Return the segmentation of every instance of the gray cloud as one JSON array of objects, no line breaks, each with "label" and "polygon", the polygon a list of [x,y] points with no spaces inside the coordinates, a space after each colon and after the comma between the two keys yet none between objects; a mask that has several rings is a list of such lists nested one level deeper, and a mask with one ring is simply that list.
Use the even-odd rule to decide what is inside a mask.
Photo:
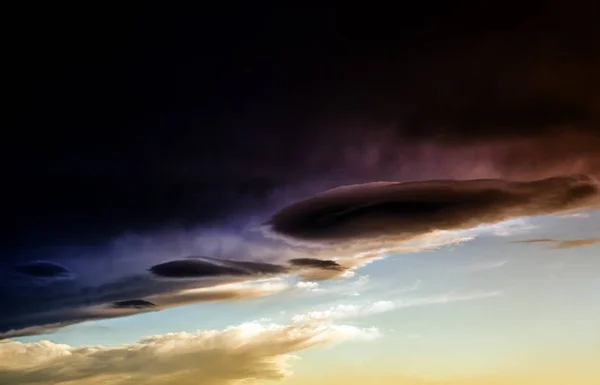
[{"label": "gray cloud", "polygon": [[[287,285],[277,278],[257,279],[251,280],[247,278],[235,281],[222,279],[178,280],[174,282],[163,282],[159,280],[147,279],[143,285],[134,284],[135,280],[124,280],[108,290],[104,287],[99,287],[96,293],[90,293],[90,298],[83,300],[77,294],[70,297],[62,295],[47,298],[43,302],[39,297],[29,296],[36,303],[37,307],[32,307],[30,302],[24,309],[13,309],[7,306],[0,323],[0,339],[39,334],[50,333],[67,326],[87,321],[128,316],[190,304],[213,301],[234,300],[273,294],[286,289]],[[146,295],[144,299],[125,299],[133,297],[136,293]],[[122,290],[113,290],[120,286]]]},{"label": "gray cloud", "polygon": [[286,272],[286,268],[282,266],[267,263],[240,261],[225,259],[221,259],[206,257],[189,257],[188,259],[174,260],[152,266],[149,271],[157,277],[175,278],[206,277],[219,276],[250,276],[255,275],[278,274]]},{"label": "gray cloud", "polygon": [[[241,255],[251,260],[224,259],[200,256],[157,263],[161,255],[168,255],[158,242],[139,251],[140,255],[151,252],[150,271],[127,274],[107,282],[108,278],[102,278],[96,286],[82,279],[53,280],[50,285],[36,285],[12,279],[0,281],[0,307],[3,315],[0,321],[0,337],[30,334],[86,320],[118,317],[205,301],[232,300],[277,292],[281,287],[238,286],[287,274],[297,274],[302,280],[317,281],[343,277],[353,274],[351,270],[391,252],[409,252],[440,247],[469,239],[462,236],[440,234],[438,230],[460,230],[523,216],[554,213],[594,206],[599,203],[598,181],[588,176],[559,177],[531,182],[513,182],[502,180],[431,181],[403,183],[375,183],[337,188],[284,208],[273,216],[269,222],[271,233],[297,243],[285,245],[277,240],[260,238],[260,232],[253,233],[249,238],[239,237],[231,250],[223,249],[226,256]],[[183,245],[189,250],[185,255],[203,255],[208,247],[202,239],[204,247],[197,249]],[[331,247],[298,247],[305,242]],[[157,306],[151,308],[132,301],[147,301]],[[271,262],[254,262],[263,259]],[[221,249],[219,241],[215,248]]]},{"label": "gray cloud", "polygon": [[372,183],[343,187],[327,191],[289,206],[276,213],[266,224],[269,231],[277,235],[294,240],[322,243],[341,242],[351,240],[377,240],[388,239],[407,240],[439,230],[460,230],[519,217],[541,215],[595,206],[600,203],[600,188],[597,180],[589,176],[568,176],[551,178],[528,182],[519,182],[489,179],[483,180],[447,180],[400,183]]},{"label": "gray cloud", "polygon": [[154,275],[159,277],[178,278],[203,277],[230,275],[246,275],[243,271],[230,266],[210,263],[200,260],[191,260],[174,260],[152,266],[149,270]]},{"label": "gray cloud", "polygon": [[40,278],[67,278],[71,276],[71,271],[66,267],[54,262],[48,261],[33,261],[14,266],[14,270],[20,274],[31,277]]},{"label": "gray cloud", "polygon": [[312,258],[296,258],[288,261],[293,267],[294,265],[295,272],[300,278],[306,281],[320,281],[334,279],[342,277],[346,273],[348,272],[349,268],[341,265],[337,262],[332,260],[327,260]]},{"label": "gray cloud", "polygon": [[330,270],[346,270],[340,264],[332,260],[323,260],[312,258],[296,258],[298,259],[293,259],[288,262],[294,266],[323,269]]},{"label": "gray cloud", "polygon": [[112,307],[117,308],[132,308],[136,309],[147,308],[152,308],[157,306],[152,302],[141,299],[133,299],[135,300],[131,300],[117,301],[112,304]]},{"label": "gray cloud", "polygon": [[[0,282],[0,308],[4,309],[0,325],[0,339],[10,337],[52,332],[62,327],[85,321],[126,316],[149,311],[159,311],[167,308],[210,301],[234,300],[272,294],[285,289],[284,281],[273,283],[269,279],[286,273],[311,274],[305,267],[272,263],[216,258],[201,256],[192,256],[185,259],[178,259],[153,265],[147,272],[127,275],[111,281],[93,285],[84,280],[55,281],[49,285],[38,285],[13,277],[8,281]],[[264,247],[258,251],[270,251]]]},{"label": "gray cloud", "polygon": [[150,272],[130,275],[95,286],[81,280],[55,281],[48,285],[38,285],[14,278],[0,283],[0,306],[3,316],[0,322],[0,339],[20,335],[27,335],[53,331],[61,327],[89,320],[127,316],[146,311],[156,311],[171,307],[207,301],[232,300],[270,294],[282,289],[281,285],[277,287],[256,286],[252,283],[274,275],[288,272],[288,268],[274,264],[202,257],[191,259],[176,260],[153,266]]}]

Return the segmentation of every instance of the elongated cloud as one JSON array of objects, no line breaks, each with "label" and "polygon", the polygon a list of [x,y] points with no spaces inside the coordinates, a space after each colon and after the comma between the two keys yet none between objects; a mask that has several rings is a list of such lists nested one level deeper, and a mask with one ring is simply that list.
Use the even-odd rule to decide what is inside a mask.
[{"label": "elongated cloud", "polygon": [[15,341],[0,342],[0,383],[10,383],[47,385],[64,382],[74,385],[143,383],[152,385],[189,384],[223,385],[236,384],[243,380],[272,380],[281,379],[290,373],[286,369],[289,360],[295,352],[327,344],[352,340],[369,340],[379,337],[378,329],[336,324],[336,321],[386,312],[410,307],[443,304],[500,296],[502,292],[466,292],[462,293],[445,293],[433,296],[391,301],[386,300],[360,304],[340,304],[320,310],[293,316],[287,325],[269,324],[267,320],[252,322],[220,330],[202,330],[195,333],[176,333],[145,338],[136,343],[117,347],[92,346],[76,347],[44,341],[33,343],[23,343]]},{"label": "elongated cloud", "polygon": [[[292,244],[282,245],[282,257],[263,262],[257,257],[247,260],[203,257],[191,257],[158,263],[154,260],[148,271],[96,286],[73,280],[61,281],[49,288],[22,286],[15,292],[13,283],[0,284],[0,308],[4,311],[0,323],[0,338],[43,330],[87,320],[125,316],[198,302],[245,298],[276,292],[281,289],[233,288],[223,289],[222,285],[249,282],[291,273],[306,281],[319,281],[351,276],[356,268],[392,252],[409,252],[457,244],[472,238],[454,231],[525,216],[561,212],[595,206],[600,203],[598,181],[588,176],[551,178],[532,182],[510,182],[502,180],[435,181],[402,183],[375,183],[337,188],[287,207],[273,216],[269,222],[271,233],[292,240]],[[156,307],[131,305],[130,301],[137,299],[152,302]],[[273,239],[264,239],[263,249],[277,250],[277,242],[269,244]]]},{"label": "elongated cloud", "polygon": [[242,261],[204,257],[191,257],[187,259],[170,261],[155,265],[148,269],[157,277],[178,278],[207,277],[216,276],[254,276],[285,273],[287,270],[285,267],[266,263]]},{"label": "elongated cloud", "polygon": [[484,291],[480,292],[467,292],[445,293],[424,297],[416,297],[392,301],[378,301],[366,304],[345,304],[333,306],[325,310],[317,311],[313,311],[305,314],[294,316],[293,321],[299,323],[313,321],[331,320],[332,319],[336,320],[388,312],[393,310],[397,310],[423,306],[446,304],[490,298],[499,297],[503,295],[503,291]]},{"label": "elongated cloud", "polygon": [[529,244],[542,243],[546,243],[551,244],[551,249],[563,249],[579,247],[588,246],[592,246],[600,243],[600,238],[588,238],[586,239],[573,239],[569,240],[547,239],[533,239],[522,241],[512,242],[515,243],[522,243]]},{"label": "elongated cloud", "polygon": [[[150,311],[158,311],[174,307],[197,303],[206,302],[244,299],[274,294],[288,288],[287,284],[279,278],[269,278],[260,280],[253,280],[231,283],[214,281],[202,284],[202,282],[183,282],[179,281],[175,284],[148,280],[141,280],[137,288],[135,280],[127,280],[116,286],[114,293],[106,288],[102,289],[87,301],[82,302],[77,298],[66,300],[62,296],[54,297],[48,297],[50,303],[38,310],[27,308],[20,312],[10,308],[5,312],[6,316],[0,321],[0,339],[53,332],[63,327],[86,321],[128,316]],[[153,293],[142,299],[118,299],[125,297],[129,294],[152,293],[148,288],[156,285]]]},{"label": "elongated cloud", "polygon": [[17,272],[26,276],[37,278],[66,278],[71,277],[72,273],[68,268],[57,263],[49,261],[34,261],[15,266],[14,269]]},{"label": "elongated cloud", "polygon": [[202,330],[195,333],[177,333],[148,337],[134,344],[115,347],[94,346],[76,347],[44,341],[33,343],[23,343],[15,341],[0,342],[0,382],[8,384],[17,383],[24,385],[34,384],[45,385],[66,382],[73,385],[88,385],[100,383],[108,385],[133,383],[156,385],[185,384],[223,385],[236,384],[243,380],[265,381],[281,379],[290,373],[286,367],[295,352],[313,347],[351,340],[369,340],[379,336],[377,329],[334,324],[330,319],[305,319],[285,325],[252,322],[221,330]]},{"label": "elongated cloud", "polygon": [[273,233],[295,240],[319,243],[343,242],[358,240],[383,240],[387,239],[406,240],[441,230],[460,230],[520,217],[556,213],[598,205],[600,201],[600,188],[597,180],[588,176],[550,178],[531,182],[513,182],[502,180],[435,181],[400,183],[371,183],[333,189],[287,207],[275,214],[267,224]]},{"label": "elongated cloud", "polygon": [[301,267],[314,268],[329,270],[344,270],[344,268],[338,263],[334,261],[330,260],[322,260],[311,258],[301,258],[297,259],[293,259],[289,261],[292,265]]},{"label": "elongated cloud", "polygon": [[136,309],[145,308],[152,308],[157,306],[152,302],[141,299],[136,299],[134,300],[115,301],[112,305],[113,308],[132,308]]},{"label": "elongated cloud", "polygon": [[561,249],[578,247],[595,245],[600,243],[600,239],[579,239],[575,240],[569,240],[559,241],[555,243],[554,248]]}]

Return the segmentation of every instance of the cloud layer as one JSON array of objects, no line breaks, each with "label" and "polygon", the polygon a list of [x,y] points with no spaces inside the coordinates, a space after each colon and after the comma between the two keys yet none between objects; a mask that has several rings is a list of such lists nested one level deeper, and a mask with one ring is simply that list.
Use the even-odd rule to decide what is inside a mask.
[{"label": "cloud layer", "polygon": [[[231,300],[271,294],[285,289],[286,283],[266,284],[262,281],[293,274],[305,281],[320,281],[352,276],[354,269],[391,253],[412,252],[456,244],[472,239],[473,235],[456,232],[520,217],[564,212],[594,206],[600,203],[598,181],[591,176],[569,176],[526,182],[515,182],[500,180],[431,181],[400,183],[374,183],[336,188],[286,207],[274,214],[268,223],[268,238],[262,232],[246,233],[227,243],[232,250],[224,249],[219,241],[217,250],[226,253],[222,259],[191,253],[185,258],[161,261],[159,255],[184,250],[179,243],[172,250],[157,241],[142,249],[141,255],[155,254],[148,267],[140,266],[141,260],[134,263],[137,273],[130,273],[116,279],[101,279],[99,284],[92,285],[83,279],[54,280],[69,270],[58,263],[39,261],[21,265],[23,272],[0,282],[0,304],[4,315],[0,323],[0,338],[54,330],[59,327],[88,320],[126,316],[204,301]],[[208,251],[215,240],[208,236],[204,238],[191,238]],[[562,248],[590,244],[579,241],[556,245]],[[240,255],[242,259],[232,259],[229,255]],[[121,252],[138,250],[122,247]],[[156,306],[143,306],[147,302]],[[50,280],[38,279],[50,276]]]},{"label": "cloud layer", "polygon": [[311,347],[352,340],[369,340],[380,336],[376,329],[334,324],[328,318],[297,320],[287,325],[270,324],[265,322],[252,322],[221,330],[204,330],[193,333],[177,333],[148,337],[134,344],[115,347],[93,346],[74,347],[45,341],[34,343],[24,343],[9,341],[0,343],[0,383],[10,383],[46,385],[65,382],[78,385],[104,384],[108,385],[143,384],[155,385],[182,384],[232,385],[242,380],[278,380],[288,375],[287,365],[294,353]]},{"label": "cloud layer", "polygon": [[499,180],[434,181],[403,183],[374,183],[344,187],[330,190],[306,200],[290,205],[274,215],[267,224],[272,233],[296,240],[320,243],[384,239],[407,240],[441,230],[460,230],[520,217],[540,215],[561,212],[594,206],[600,204],[600,187],[596,179],[588,176],[573,176],[552,178],[530,182],[514,182]]},{"label": "cloud layer", "polygon": [[345,319],[372,315],[410,307],[442,304],[496,297],[502,292],[466,292],[444,294],[428,297],[358,304],[341,304],[303,314],[294,315],[286,325],[272,323],[268,320],[256,321],[220,330],[201,330],[195,333],[174,333],[144,338],[137,343],[114,347],[96,346],[75,347],[43,340],[35,343],[24,343],[13,341],[0,342],[0,383],[10,383],[46,385],[63,382],[75,385],[105,384],[120,385],[139,383],[155,385],[182,384],[233,385],[243,380],[274,380],[281,379],[290,373],[286,366],[296,352],[313,347],[352,340],[371,340],[381,335],[376,328],[365,328],[335,323]]},{"label": "cloud layer", "polygon": [[192,257],[182,260],[175,260],[166,262],[153,266],[149,269],[155,276],[171,278],[183,278],[225,276],[256,276],[274,274],[281,274],[288,271],[285,267],[273,264],[212,258],[208,257]]},{"label": "cloud layer", "polygon": [[71,276],[71,271],[66,267],[51,261],[32,261],[27,263],[15,266],[14,270],[19,273],[33,278],[67,278]]},{"label": "cloud layer", "polygon": [[[243,299],[273,294],[286,289],[288,285],[279,278],[265,279],[252,278],[230,279],[226,277],[215,277],[200,280],[196,279],[158,280],[150,276],[132,276],[119,281],[105,284],[98,287],[81,286],[79,282],[68,281],[68,285],[22,286],[18,292],[0,297],[3,313],[0,323],[0,339],[27,335],[53,332],[62,327],[85,321],[128,316],[149,311],[158,311],[173,307],[203,302]],[[7,285],[4,289],[9,290],[14,286]]]}]

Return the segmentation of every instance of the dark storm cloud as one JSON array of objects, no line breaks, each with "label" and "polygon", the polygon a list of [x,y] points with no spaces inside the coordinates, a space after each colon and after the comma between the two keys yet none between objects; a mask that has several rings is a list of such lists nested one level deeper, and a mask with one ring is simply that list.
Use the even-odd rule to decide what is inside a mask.
[{"label": "dark storm cloud", "polygon": [[[101,28],[67,19],[47,25],[45,18],[33,24],[44,32],[17,47],[35,47],[10,56],[20,62],[22,122],[2,143],[2,174],[10,188],[3,192],[0,240],[3,248],[21,252],[34,245],[104,242],[123,232],[143,232],[176,225],[190,226],[247,217],[255,208],[268,210],[281,203],[272,196],[280,191],[305,189],[303,196],[337,185],[385,180],[420,180],[446,178],[514,178],[527,180],[568,173],[600,170],[600,85],[598,35],[592,3],[582,0],[568,5],[554,0],[529,3],[487,2],[467,7],[451,3],[430,7],[412,2],[390,12],[359,7],[301,9],[249,7],[232,20],[227,10],[171,16],[157,29],[154,18],[165,18],[164,10],[149,7],[104,15],[99,25],[109,22],[115,29],[100,35]],[[76,35],[55,30],[56,25],[78,24]],[[72,53],[84,50],[94,60],[73,60]],[[52,52],[53,62],[44,61],[43,52]],[[217,29],[226,31],[214,39],[210,34]],[[6,253],[16,259],[23,258],[17,253]]]},{"label": "dark storm cloud", "polygon": [[[159,293],[168,293],[184,289],[185,285],[168,285],[145,276],[130,276],[113,282],[109,282],[96,286],[92,286],[78,280],[58,281],[46,286],[20,284],[9,280],[3,282],[0,286],[0,306],[3,310],[0,322],[0,333],[7,333],[11,335],[17,335],[21,329],[25,335],[38,331],[43,332],[45,325],[52,325],[53,329],[88,320],[98,318],[80,314],[82,310],[90,307],[110,305],[115,302],[126,301],[132,298],[140,298]],[[122,309],[121,310],[131,311],[131,309]]]},{"label": "dark storm cloud", "polygon": [[[226,222],[264,204],[276,185],[274,181],[251,177],[221,176],[202,177],[200,181],[175,180],[170,176],[150,176],[122,177],[117,175],[99,176],[88,174],[77,176],[42,176],[25,180],[3,193],[2,207],[4,214],[0,220],[4,230],[0,236],[2,250],[7,251],[0,258],[19,260],[27,251],[46,247],[83,246],[100,247],[123,234],[146,234],[167,229],[187,229],[209,223],[213,225]],[[42,199],[37,193],[43,187]]]},{"label": "dark storm cloud", "polygon": [[49,261],[34,261],[23,264],[14,266],[14,270],[19,273],[30,277],[43,278],[65,278],[71,276],[71,271],[67,268],[57,263]]},{"label": "dark storm cloud", "polygon": [[[597,23],[591,1],[479,2],[471,8],[449,2],[435,6],[407,1],[392,11],[372,12],[364,6],[266,9],[249,4],[232,18],[229,8],[173,15],[162,7],[127,8],[83,20],[39,11],[40,18],[26,11],[30,34],[21,34],[11,58],[20,89],[13,93],[19,124],[0,141],[0,165],[3,182],[0,222],[0,258],[9,260],[7,269],[28,260],[34,251],[46,256],[44,247],[81,246],[85,252],[72,253],[78,268],[93,270],[90,254],[109,262],[110,256],[86,251],[103,247],[125,233],[153,237],[161,231],[224,226],[239,232],[281,207],[336,186],[380,181],[499,178],[527,181],[575,173],[600,173],[600,55]],[[271,220],[272,231],[293,238],[322,241],[391,236],[405,239],[437,229],[457,229],[519,216],[555,212],[585,206],[598,189],[588,179],[559,178],[528,183],[497,181],[449,181],[365,186],[334,191],[285,208]],[[176,278],[201,277],[205,286],[286,272],[283,267],[252,262],[200,260],[194,263],[169,262],[152,267],[160,273],[111,280],[100,275],[96,286],[63,280],[43,289],[15,281],[0,282],[0,331],[44,324],[60,324],[108,316],[104,307],[92,316],[79,310],[132,299],[153,297],[196,288],[189,279],[157,279],[161,274]],[[341,270],[291,265],[289,269],[303,275],[333,276]],[[184,301],[239,297],[235,292],[189,294]],[[157,262],[140,258],[128,262],[136,273]],[[112,316],[131,314],[140,309],[112,309]],[[181,298],[161,302],[179,304]]]},{"label": "dark storm cloud", "polygon": [[321,281],[337,279],[343,276],[350,269],[341,265],[337,262],[332,260],[327,260],[312,258],[296,258],[288,261],[297,275],[304,281]]},{"label": "dark storm cloud", "polygon": [[217,276],[228,275],[241,275],[246,274],[241,270],[229,267],[197,260],[191,260],[176,260],[163,263],[153,266],[149,269],[152,274],[159,277],[180,278]]},{"label": "dark storm cloud", "polygon": [[56,281],[49,285],[42,286],[30,284],[26,281],[19,285],[12,281],[0,281],[0,308],[4,309],[0,325],[0,339],[18,336],[53,332],[63,327],[86,321],[128,316],[149,311],[160,311],[168,308],[203,302],[234,300],[272,294],[288,287],[280,276],[291,273],[310,280],[319,280],[335,278],[347,270],[335,262],[310,258],[291,259],[288,265],[197,256],[192,256],[185,259],[174,260],[152,266],[146,274],[130,275],[92,287],[81,280]]},{"label": "dark storm cloud", "polygon": [[345,268],[338,263],[332,260],[323,260],[311,258],[298,258],[289,260],[289,263],[294,266],[308,268],[313,268],[329,270],[345,270]]},{"label": "dark storm cloud", "polygon": [[206,277],[219,276],[255,276],[267,274],[279,274],[287,271],[284,267],[272,264],[255,262],[248,262],[206,257],[189,257],[188,259],[176,260],[170,261],[153,266],[148,270],[157,277],[175,278]]},{"label": "dark storm cloud", "polygon": [[120,279],[94,286],[78,280],[55,281],[49,285],[41,286],[7,280],[0,282],[0,306],[3,310],[0,322],[0,338],[49,332],[70,325],[86,321],[127,316],[143,312],[163,310],[167,308],[208,301],[232,300],[270,294],[283,289],[283,286],[261,286],[260,281],[287,272],[288,268],[266,263],[222,260],[203,256],[201,260],[193,259],[177,260],[154,266],[153,271],[162,277],[185,278],[189,279],[159,279],[151,273],[126,276]]},{"label": "dark storm cloud", "polygon": [[[139,280],[129,279],[96,288],[83,287],[45,293],[33,291],[17,293],[10,297],[0,297],[0,305],[3,310],[0,322],[0,339],[52,332],[67,326],[87,321],[129,316],[150,311],[158,311],[173,307],[210,301],[234,300],[272,294],[284,289],[285,285],[261,285],[260,281],[253,281],[246,279],[229,280],[225,279],[202,281],[179,280],[175,282],[163,282],[148,278],[143,283]],[[137,297],[146,297],[146,299],[129,299]]]},{"label": "dark storm cloud", "polygon": [[150,308],[155,307],[157,306],[153,303],[142,299],[136,299],[132,300],[127,300],[114,302],[111,307],[118,308],[133,308],[137,309],[142,308]]},{"label": "dark storm cloud", "polygon": [[529,182],[514,182],[499,180],[434,181],[403,183],[377,183],[345,187],[331,190],[287,207],[275,214],[267,224],[273,233],[294,239],[319,242],[393,238],[408,239],[438,230],[459,230],[519,217],[541,215],[600,205],[600,187],[597,180],[586,176],[569,177],[559,177]]}]

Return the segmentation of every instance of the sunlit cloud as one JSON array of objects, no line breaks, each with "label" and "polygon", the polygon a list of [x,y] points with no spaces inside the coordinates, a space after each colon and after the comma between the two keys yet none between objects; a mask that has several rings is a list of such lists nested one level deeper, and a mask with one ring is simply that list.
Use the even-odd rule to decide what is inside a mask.
[{"label": "sunlit cloud", "polygon": [[313,292],[323,290],[319,288],[319,284],[318,282],[306,281],[300,281],[302,282],[297,282],[295,286],[299,289],[304,289]]},{"label": "sunlit cloud", "polygon": [[231,385],[246,381],[279,380],[291,374],[287,366],[297,352],[314,347],[354,340],[372,340],[380,336],[379,330],[333,323],[334,317],[325,315],[318,318],[297,316],[287,325],[269,323],[268,319],[246,323],[221,330],[201,330],[195,333],[176,333],[146,337],[136,343],[114,347],[100,346],[72,346],[45,341],[26,343],[7,341],[0,343],[0,383],[10,383],[48,385],[58,383],[84,385],[100,383],[110,385],[139,383],[156,385],[185,384]]},{"label": "sunlit cloud", "polygon": [[[303,322],[307,320],[343,319],[389,312],[395,310],[432,305],[448,304],[460,302],[499,297],[505,294],[501,291],[475,291],[473,292],[453,292],[421,297],[405,298],[394,300],[390,300],[376,301],[371,303],[349,304],[343,304],[333,305],[323,310],[316,310],[305,314],[294,316],[293,322]],[[414,285],[421,285],[419,283]],[[412,291],[411,289],[406,291]]]}]

